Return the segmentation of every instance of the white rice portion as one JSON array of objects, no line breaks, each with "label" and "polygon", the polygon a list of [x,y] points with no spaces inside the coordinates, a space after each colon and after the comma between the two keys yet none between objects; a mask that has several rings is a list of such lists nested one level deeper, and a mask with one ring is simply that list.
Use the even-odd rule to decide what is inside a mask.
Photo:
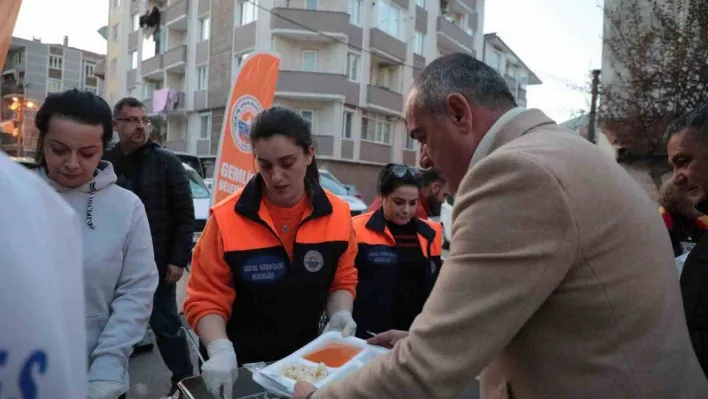
[{"label": "white rice portion", "polygon": [[324,363],[320,363],[317,367],[308,366],[299,364],[293,365],[283,369],[282,372],[285,377],[298,381],[304,381],[313,384],[317,383],[328,376],[328,371]]}]

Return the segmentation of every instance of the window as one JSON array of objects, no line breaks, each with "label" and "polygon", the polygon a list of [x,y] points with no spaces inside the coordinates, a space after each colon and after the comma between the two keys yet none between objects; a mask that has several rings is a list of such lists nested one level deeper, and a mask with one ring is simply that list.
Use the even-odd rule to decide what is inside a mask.
[{"label": "window", "polygon": [[94,87],[86,87],[85,90],[90,93],[97,94],[97,89]]},{"label": "window", "polygon": [[151,99],[153,96],[154,92],[156,89],[154,84],[145,82],[143,85],[143,100]]},{"label": "window", "polygon": [[127,92],[128,93],[128,97],[135,97],[135,93],[136,89],[135,86],[130,88],[129,88]]},{"label": "window", "polygon": [[257,17],[257,6],[258,0],[249,0],[247,1],[242,1],[240,4],[240,24],[243,25],[256,21]]},{"label": "window", "polygon": [[24,53],[20,51],[13,54],[14,65],[21,65],[24,59]]},{"label": "window", "polygon": [[111,73],[115,74],[117,70],[117,59],[112,59],[110,65],[110,69]]},{"label": "window", "polygon": [[49,57],[49,67],[53,69],[62,69],[63,62],[63,58],[61,56],[51,55]]},{"label": "window", "polygon": [[317,72],[317,51],[310,50],[306,50],[302,52],[302,71],[311,72]]},{"label": "window", "polygon": [[210,116],[209,114],[199,115],[200,127],[200,131],[199,138],[202,139],[208,139],[210,135]]},{"label": "window", "polygon": [[48,79],[47,82],[47,93],[56,93],[61,92],[61,81],[57,79]]},{"label": "window", "polygon": [[501,72],[501,53],[495,49],[491,49],[489,53],[489,60],[488,64],[498,72]]},{"label": "window", "polygon": [[376,81],[376,85],[380,87],[386,88],[393,91],[397,91],[397,81],[396,66],[386,66],[384,67],[379,67],[377,73]]},{"label": "window", "polygon": [[415,145],[416,141],[409,135],[406,135],[405,148],[405,149],[410,150],[415,150]]},{"label": "window", "polygon": [[371,113],[365,113],[362,122],[362,127],[361,136],[362,140],[371,141],[391,145],[391,140],[393,128],[393,122],[386,117]]},{"label": "window", "polygon": [[425,0],[416,0],[415,3],[418,7],[425,8]]},{"label": "window", "polygon": [[305,5],[305,9],[310,10],[317,10],[318,6],[318,0],[306,0]]},{"label": "window", "polygon": [[139,24],[140,19],[140,15],[138,13],[134,13],[136,14],[131,15],[131,31],[136,31],[140,29],[140,22]]},{"label": "window", "polygon": [[349,0],[348,8],[348,12],[350,16],[350,23],[354,25],[359,25],[360,23],[361,0]]},{"label": "window", "polygon": [[314,130],[314,112],[313,110],[301,109],[300,111],[299,109],[300,116],[304,119],[310,124],[311,130]]},{"label": "window", "polygon": [[359,68],[360,58],[358,54],[349,53],[347,56],[347,71],[348,79],[352,81],[359,82]]},{"label": "window", "polygon": [[112,39],[114,42],[118,42],[119,40],[119,24],[117,24],[112,27]]},{"label": "window", "polygon": [[138,66],[138,58],[136,50],[129,53],[131,54],[130,55],[131,69],[136,69]]},{"label": "window", "polygon": [[422,55],[424,54],[424,47],[425,37],[424,33],[417,31],[415,32],[414,45],[414,50],[415,54]]},{"label": "window", "polygon": [[85,65],[85,76],[88,77],[93,77],[95,76],[94,73],[95,64],[86,62]]},{"label": "window", "polygon": [[343,114],[343,128],[342,137],[345,139],[351,139],[352,137],[353,122],[354,116],[354,112],[352,111],[345,110]]},{"label": "window", "polygon": [[120,0],[113,0],[113,7],[116,8],[120,7]]},{"label": "window", "polygon": [[204,90],[207,88],[208,80],[207,67],[202,66],[197,68],[197,90]]},{"label": "window", "polygon": [[208,40],[210,36],[210,17],[206,17],[199,20],[199,41],[201,41]]},{"label": "window", "polygon": [[379,0],[377,14],[378,14],[377,27],[391,36],[396,38],[400,38],[404,35],[399,29],[402,13],[401,9],[398,6],[383,0]]}]

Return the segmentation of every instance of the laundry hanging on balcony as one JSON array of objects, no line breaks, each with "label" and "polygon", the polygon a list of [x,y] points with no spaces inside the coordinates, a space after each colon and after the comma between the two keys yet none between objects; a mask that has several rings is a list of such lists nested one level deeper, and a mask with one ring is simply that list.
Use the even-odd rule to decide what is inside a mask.
[{"label": "laundry hanging on balcony", "polygon": [[177,99],[176,93],[174,89],[168,88],[165,88],[154,91],[152,102],[153,100],[152,108],[154,113],[164,113],[169,112],[174,110]]}]

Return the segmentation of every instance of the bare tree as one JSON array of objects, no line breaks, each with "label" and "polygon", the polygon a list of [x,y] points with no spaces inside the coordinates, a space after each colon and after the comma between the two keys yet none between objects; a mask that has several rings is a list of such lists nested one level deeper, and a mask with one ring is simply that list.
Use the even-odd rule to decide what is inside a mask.
[{"label": "bare tree", "polygon": [[602,128],[614,142],[634,157],[648,161],[654,183],[660,186],[660,175],[666,167],[657,164],[656,156],[664,153],[664,144],[661,139],[668,125],[674,118],[697,105],[708,101],[708,0],[626,0],[614,1],[614,6],[608,4],[611,0],[606,0],[605,13],[604,56],[611,60],[612,71],[605,69],[603,73],[611,72],[613,76],[603,76],[599,117]]}]

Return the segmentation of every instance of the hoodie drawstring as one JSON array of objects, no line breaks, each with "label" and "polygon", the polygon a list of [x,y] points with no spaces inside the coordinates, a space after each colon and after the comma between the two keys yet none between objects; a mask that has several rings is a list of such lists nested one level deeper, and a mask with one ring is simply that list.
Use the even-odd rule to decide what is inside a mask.
[{"label": "hoodie drawstring", "polygon": [[96,190],[95,186],[95,182],[91,182],[89,187],[90,189],[90,193],[88,201],[86,217],[86,222],[89,227],[93,230],[95,230],[95,225],[93,221],[93,206],[94,194]]}]

